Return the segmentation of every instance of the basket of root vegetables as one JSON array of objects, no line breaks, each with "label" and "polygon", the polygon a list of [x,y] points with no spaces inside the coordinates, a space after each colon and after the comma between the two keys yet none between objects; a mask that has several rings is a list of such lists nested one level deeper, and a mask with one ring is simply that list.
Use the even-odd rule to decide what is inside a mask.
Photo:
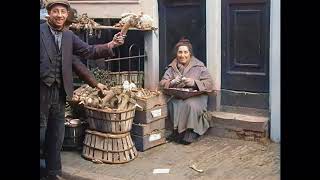
[{"label": "basket of root vegetables", "polygon": [[133,92],[124,90],[122,86],[118,86],[112,87],[102,92],[98,90],[87,85],[83,85],[74,92],[73,101],[84,105],[88,123],[90,129],[98,131],[107,133],[120,134],[128,132],[131,130],[133,119],[135,115],[136,101],[133,97]]}]

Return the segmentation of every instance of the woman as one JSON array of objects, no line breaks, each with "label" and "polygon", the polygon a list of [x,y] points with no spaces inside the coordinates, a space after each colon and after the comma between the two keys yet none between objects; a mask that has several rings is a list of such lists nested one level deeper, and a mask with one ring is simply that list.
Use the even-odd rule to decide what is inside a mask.
[{"label": "woman", "polygon": [[195,141],[199,136],[204,134],[209,127],[209,123],[204,117],[203,113],[207,111],[207,107],[208,95],[205,93],[213,91],[213,82],[208,70],[201,61],[193,56],[192,46],[188,39],[181,39],[176,45],[174,50],[176,57],[169,65],[160,83],[160,88],[189,88],[204,92],[203,94],[185,99],[185,100],[173,98],[168,102],[168,106],[169,116],[174,126],[174,132],[172,135],[178,143],[189,144]]}]

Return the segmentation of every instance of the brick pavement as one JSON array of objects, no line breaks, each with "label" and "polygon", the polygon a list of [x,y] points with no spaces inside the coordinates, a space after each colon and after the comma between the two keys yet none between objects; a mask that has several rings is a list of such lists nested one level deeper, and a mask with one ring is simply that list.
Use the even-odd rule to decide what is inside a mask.
[{"label": "brick pavement", "polygon": [[[178,144],[172,142],[156,147],[144,152],[139,152],[138,158],[128,163],[115,165],[107,164],[95,164],[82,158],[80,152],[70,151],[64,151],[62,154],[64,176],[68,179],[73,180],[79,179],[80,180],[134,180],[151,180],[164,179],[168,180],[172,179],[179,180],[179,179],[202,180],[212,179],[217,180],[249,180],[253,179],[262,180],[276,180],[280,179],[280,145],[273,143],[262,144],[257,142],[223,138],[209,136],[205,136],[199,141],[187,146]],[[170,168],[169,174],[152,174],[154,168]],[[197,168],[204,170],[203,173],[196,172],[188,166],[195,164]]]}]

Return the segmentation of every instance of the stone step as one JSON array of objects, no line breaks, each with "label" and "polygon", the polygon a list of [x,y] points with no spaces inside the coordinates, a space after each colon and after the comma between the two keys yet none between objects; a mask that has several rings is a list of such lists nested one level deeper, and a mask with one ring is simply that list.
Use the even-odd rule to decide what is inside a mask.
[{"label": "stone step", "polygon": [[256,116],[244,114],[233,113],[229,112],[214,111],[212,112],[208,112],[210,127],[208,134],[221,137],[240,139],[248,140],[259,141],[263,139],[268,138],[268,127],[269,117],[265,116]]},{"label": "stone step", "polygon": [[240,114],[255,116],[261,116],[268,117],[269,115],[270,114],[268,109],[249,108],[249,107],[232,106],[221,105],[220,110],[220,111],[225,112]]}]

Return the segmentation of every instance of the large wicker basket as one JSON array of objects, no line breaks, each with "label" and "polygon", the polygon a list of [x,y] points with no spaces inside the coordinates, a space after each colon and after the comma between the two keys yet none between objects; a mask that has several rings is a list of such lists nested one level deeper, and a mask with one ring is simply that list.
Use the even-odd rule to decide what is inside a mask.
[{"label": "large wicker basket", "polygon": [[138,154],[130,135],[130,133],[119,134],[115,135],[116,134],[111,134],[101,133],[96,131],[86,130],[86,132],[83,149],[82,154],[84,158],[96,161],[100,161],[104,163],[119,164],[128,162],[136,158],[137,154]]},{"label": "large wicker basket", "polygon": [[120,134],[125,133],[130,131],[132,127],[132,123],[135,115],[135,107],[126,110],[120,111],[113,111],[101,109],[94,108],[86,106],[85,107],[85,108],[87,119],[88,124],[90,129],[95,130],[101,132],[116,134]]}]

